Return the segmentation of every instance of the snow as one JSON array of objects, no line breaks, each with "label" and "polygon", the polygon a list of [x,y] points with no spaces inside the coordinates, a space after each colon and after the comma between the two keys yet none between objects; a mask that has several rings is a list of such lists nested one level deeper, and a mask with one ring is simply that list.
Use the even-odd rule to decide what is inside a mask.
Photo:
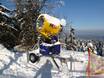
[{"label": "snow", "polygon": [[62,26],[66,26],[66,20],[65,19],[61,19],[61,24]]},{"label": "snow", "polygon": [[45,46],[51,46],[49,47],[53,46],[53,44],[43,43],[41,44]]},{"label": "snow", "polygon": [[43,15],[45,17],[48,22],[53,24],[57,26],[58,25],[59,25],[61,21],[58,19],[54,17],[47,14],[40,14]]},{"label": "snow", "polygon": [[[67,59],[71,57],[72,55],[73,59],[78,59],[78,61],[74,62],[72,62],[72,68],[71,70],[70,65],[71,61],[69,60],[68,59],[66,63],[62,62],[57,58],[55,58],[55,60],[59,66],[61,68],[59,69],[57,68],[53,61],[51,57],[47,56],[46,58],[46,56],[42,56],[40,59],[40,61],[33,64],[33,63],[27,61],[27,53],[15,52],[17,53],[8,50],[4,47],[1,44],[0,46],[0,77],[3,76],[3,78],[4,78],[9,75],[10,77],[11,78],[39,78],[69,78],[74,76],[75,78],[81,76],[85,75],[85,71],[86,65],[87,59],[87,53],[80,52],[76,52],[72,51],[62,50],[61,55],[60,53],[60,57],[63,57]],[[35,50],[28,53],[34,52],[32,53],[38,53],[39,51],[39,49]],[[86,61],[85,63],[84,61],[85,61]],[[71,71],[73,72],[70,72]]]},{"label": "snow", "polygon": [[0,7],[5,9],[9,11],[12,11],[10,9],[2,5],[0,5]]},{"label": "snow", "polygon": [[58,45],[62,43],[59,42],[55,42],[57,43],[50,44],[46,43],[42,43],[42,45],[46,46],[50,46],[50,47],[54,45]]},{"label": "snow", "polygon": [[1,14],[7,16],[7,17],[11,17],[9,14],[4,12],[0,11]]}]

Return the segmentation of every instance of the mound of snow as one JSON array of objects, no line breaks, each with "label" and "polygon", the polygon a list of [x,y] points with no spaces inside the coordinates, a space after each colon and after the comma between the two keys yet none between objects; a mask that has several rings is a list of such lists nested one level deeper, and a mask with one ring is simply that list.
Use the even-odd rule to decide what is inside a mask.
[{"label": "mound of snow", "polygon": [[[68,78],[73,75],[73,76],[76,75],[80,76],[82,73],[84,76],[84,73],[78,72],[80,73],[76,72],[70,72],[70,61],[69,61],[66,63],[61,63],[61,61],[57,58],[55,58],[56,61],[59,66],[61,71],[59,71],[57,67],[53,61],[51,57],[41,56],[43,57],[41,57],[39,62],[33,64],[27,61],[27,53],[25,52],[26,53],[21,52],[17,52],[15,53],[6,49],[6,48],[1,45],[0,46],[0,74],[13,76],[15,77],[22,78],[20,77],[25,78]],[[85,58],[86,54],[82,53],[75,52],[71,51],[63,50],[62,51],[60,55],[61,57],[70,58],[70,56],[74,56],[72,57],[80,60],[82,58],[86,59]],[[81,69],[82,71],[85,65],[84,63],[77,62],[72,64],[73,65],[73,69],[72,67],[73,71],[74,69],[78,71],[79,70]],[[28,52],[30,53],[39,53],[39,49],[36,50],[32,51]]]}]

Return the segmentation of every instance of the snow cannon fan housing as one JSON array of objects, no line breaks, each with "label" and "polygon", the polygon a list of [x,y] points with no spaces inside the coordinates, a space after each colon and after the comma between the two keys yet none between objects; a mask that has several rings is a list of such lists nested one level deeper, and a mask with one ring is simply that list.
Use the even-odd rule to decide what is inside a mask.
[{"label": "snow cannon fan housing", "polygon": [[61,20],[58,19],[54,17],[47,14],[40,14],[37,20],[36,27],[37,31],[43,36],[47,38],[51,38],[50,37],[58,35],[61,31],[62,29]]}]

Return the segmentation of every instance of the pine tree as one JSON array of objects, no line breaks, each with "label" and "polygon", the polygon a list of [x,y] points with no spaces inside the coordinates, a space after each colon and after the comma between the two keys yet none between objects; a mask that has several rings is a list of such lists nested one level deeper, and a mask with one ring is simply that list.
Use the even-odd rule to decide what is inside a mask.
[{"label": "pine tree", "polygon": [[36,21],[36,20],[38,16],[40,13],[40,12],[44,6],[44,5],[47,0],[16,0],[16,4],[17,12],[16,10],[17,14],[17,19],[22,21],[19,22],[21,22],[20,27],[21,32],[20,30],[20,32],[18,41],[20,41],[20,45],[21,44],[26,46],[27,44],[29,46],[30,44],[30,46],[34,45],[37,41],[37,35],[38,37],[36,30],[36,23],[35,25]]},{"label": "pine tree", "polygon": [[70,34],[67,36],[66,37],[65,41],[66,45],[66,49],[69,50],[76,50],[76,46],[75,33],[75,29],[71,27],[70,28]]}]

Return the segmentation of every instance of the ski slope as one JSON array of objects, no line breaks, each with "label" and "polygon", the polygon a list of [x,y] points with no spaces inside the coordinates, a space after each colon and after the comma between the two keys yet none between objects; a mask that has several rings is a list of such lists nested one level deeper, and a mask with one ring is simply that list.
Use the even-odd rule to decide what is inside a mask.
[{"label": "ski slope", "polygon": [[[87,53],[80,52],[76,52],[72,51],[62,50],[61,54],[59,55],[62,57],[67,58],[65,59],[72,57],[72,60],[67,60],[67,62],[66,63],[62,62],[57,58],[55,59],[60,68],[60,70],[58,69],[50,57],[46,57],[44,56],[40,58],[40,61],[34,64],[31,63],[27,61],[27,55],[26,53],[16,52],[17,53],[8,50],[4,47],[1,44],[0,46],[0,78],[68,78],[72,77],[76,78],[81,76],[85,76],[86,74],[85,75],[86,66],[88,58],[87,59],[88,55]],[[31,51],[34,52],[38,52],[38,50],[33,50],[35,51]],[[75,59],[77,59],[73,62],[72,62],[74,58]],[[71,65],[72,64],[72,67]]]}]

